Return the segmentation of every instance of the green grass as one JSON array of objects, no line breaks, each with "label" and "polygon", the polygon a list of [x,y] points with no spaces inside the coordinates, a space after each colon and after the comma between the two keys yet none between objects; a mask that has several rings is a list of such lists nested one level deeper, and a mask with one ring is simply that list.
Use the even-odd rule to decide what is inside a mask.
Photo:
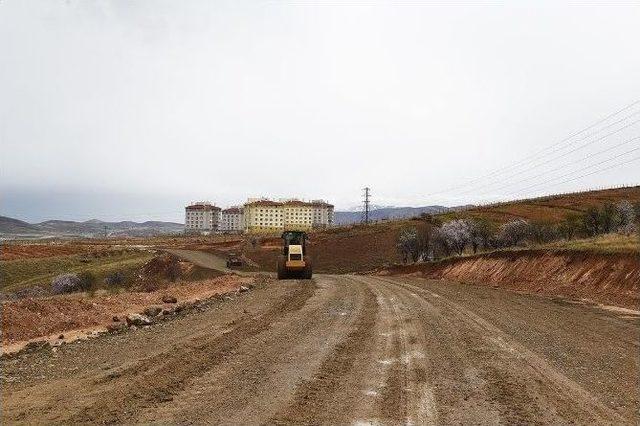
[{"label": "green grass", "polygon": [[595,237],[583,239],[579,239],[567,241],[560,241],[540,246],[543,249],[557,249],[562,250],[585,251],[599,253],[640,253],[640,242],[637,235],[631,235],[631,236],[615,234],[608,234]]},{"label": "green grass", "polygon": [[97,287],[100,287],[104,279],[109,274],[120,270],[125,276],[125,283],[134,278],[136,271],[146,262],[155,255],[142,251],[122,251],[113,253],[107,256],[97,257],[89,257],[82,255],[57,256],[48,258],[24,259],[0,262],[0,292],[11,292],[30,287],[37,286],[48,287],[55,276],[66,273],[92,272],[95,276]]}]

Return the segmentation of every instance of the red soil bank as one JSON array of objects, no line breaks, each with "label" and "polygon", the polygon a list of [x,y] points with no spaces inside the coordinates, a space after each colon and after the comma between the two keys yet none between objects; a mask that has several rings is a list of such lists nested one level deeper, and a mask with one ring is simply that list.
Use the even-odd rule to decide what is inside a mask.
[{"label": "red soil bank", "polygon": [[490,285],[519,291],[579,299],[585,299],[604,304],[620,306],[640,310],[640,256],[636,254],[598,254],[582,252],[525,250],[525,251],[500,252],[461,258],[455,258],[433,263],[393,267],[387,271],[392,274],[417,274],[428,278],[456,280],[481,285]]}]

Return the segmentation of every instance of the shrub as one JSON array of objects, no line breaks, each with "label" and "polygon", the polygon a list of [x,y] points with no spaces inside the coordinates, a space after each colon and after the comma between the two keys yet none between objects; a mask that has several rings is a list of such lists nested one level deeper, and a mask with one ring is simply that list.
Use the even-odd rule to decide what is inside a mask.
[{"label": "shrub", "polygon": [[125,279],[124,275],[121,271],[117,271],[107,275],[104,280],[104,283],[108,286],[118,286],[123,284]]},{"label": "shrub", "polygon": [[544,222],[532,222],[529,227],[529,237],[531,241],[537,244],[541,244],[552,241],[557,240],[558,232],[552,224]]},{"label": "shrub", "polygon": [[486,250],[491,246],[492,238],[495,233],[495,226],[485,219],[467,219],[470,241],[474,255],[480,246]]},{"label": "shrub", "polygon": [[79,274],[78,277],[80,280],[80,289],[84,291],[87,291],[91,289],[94,285],[96,281],[96,277],[95,276],[92,272],[86,271]]},{"label": "shrub", "polygon": [[423,221],[428,224],[435,226],[439,226],[443,224],[440,218],[435,217],[431,214],[424,212],[420,214],[419,219]]},{"label": "shrub", "polygon": [[583,230],[583,224],[579,215],[569,214],[557,227],[557,232],[560,237],[566,240],[570,240],[579,235]]},{"label": "shrub", "polygon": [[62,294],[75,292],[80,291],[82,286],[80,278],[75,274],[64,274],[54,278],[52,281],[52,290],[53,294]]},{"label": "shrub", "polygon": [[615,206],[611,203],[605,203],[601,208],[599,212],[599,216],[601,231],[603,233],[609,233],[615,230],[615,227],[617,219],[617,211]]},{"label": "shrub", "polygon": [[525,240],[529,236],[530,228],[528,221],[521,219],[516,219],[503,224],[500,228],[498,238],[502,245],[507,246],[514,246]]}]

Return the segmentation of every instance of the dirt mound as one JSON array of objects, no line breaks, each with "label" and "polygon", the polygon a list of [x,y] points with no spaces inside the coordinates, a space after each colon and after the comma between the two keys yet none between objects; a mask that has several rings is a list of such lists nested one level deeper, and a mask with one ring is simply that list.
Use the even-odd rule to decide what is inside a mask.
[{"label": "dirt mound", "polygon": [[600,303],[636,309],[640,309],[640,256],[633,254],[598,254],[585,252],[524,250],[516,251],[498,252],[482,255],[451,259],[427,264],[393,267],[386,272],[393,274],[416,274],[430,278],[456,280],[481,285],[490,285],[524,292],[589,300]]},{"label": "dirt mound", "polygon": [[174,280],[183,274],[188,268],[187,262],[182,262],[175,256],[168,254],[163,254],[150,259],[142,268],[142,276],[150,278],[166,278]]},{"label": "dirt mound", "polygon": [[191,281],[215,278],[223,275],[221,272],[207,268],[203,268],[169,253],[165,253],[153,258],[143,265],[139,274],[135,288],[144,291],[155,291],[163,287],[178,280],[185,281]]}]

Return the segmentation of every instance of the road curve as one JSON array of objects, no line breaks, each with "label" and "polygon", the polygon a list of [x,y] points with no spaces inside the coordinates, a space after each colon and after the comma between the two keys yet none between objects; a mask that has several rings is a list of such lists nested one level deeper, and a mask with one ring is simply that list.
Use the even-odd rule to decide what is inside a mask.
[{"label": "road curve", "polygon": [[637,315],[481,287],[413,278],[320,275],[310,281],[273,282],[232,300],[152,327],[62,347],[56,354],[38,353],[2,361],[2,416],[5,423],[119,423],[224,424],[518,424],[535,422],[545,424],[638,424],[640,327]]}]

